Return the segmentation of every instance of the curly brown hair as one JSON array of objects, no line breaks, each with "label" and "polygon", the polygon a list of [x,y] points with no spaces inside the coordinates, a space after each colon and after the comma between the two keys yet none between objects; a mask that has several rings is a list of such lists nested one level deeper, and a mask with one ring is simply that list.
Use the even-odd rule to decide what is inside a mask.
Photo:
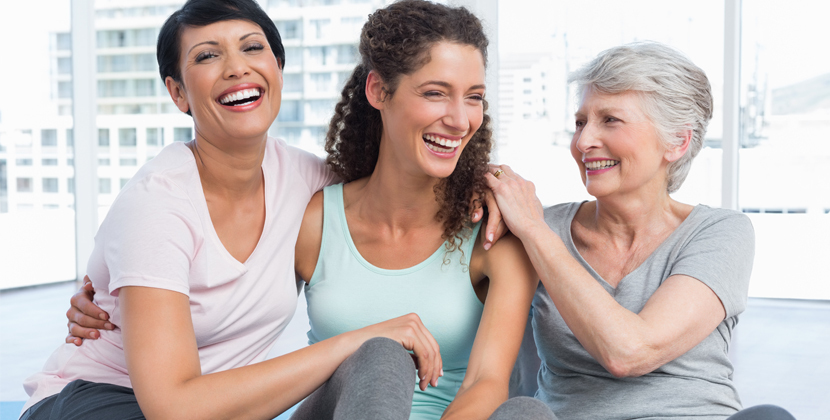
[{"label": "curly brown hair", "polygon": [[[346,83],[330,123],[326,139],[327,165],[347,183],[371,175],[378,159],[383,123],[379,111],[371,106],[365,95],[365,84],[370,71],[375,71],[384,82],[387,96],[393,95],[402,76],[412,74],[430,61],[430,49],[441,41],[473,46],[481,53],[486,67],[488,41],[478,18],[463,7],[454,8],[421,0],[402,0],[394,3],[371,14],[362,29],[359,47],[361,60]],[[469,231],[471,210],[481,205],[480,200],[473,201],[474,193],[482,197],[486,187],[484,176],[488,169],[492,132],[489,126],[490,118],[486,113],[488,106],[485,100],[483,106],[484,113],[482,124],[463,150],[452,174],[438,183],[434,190],[440,208],[435,218],[444,224],[443,236],[448,242],[448,251],[452,251],[462,244],[461,231]]]}]

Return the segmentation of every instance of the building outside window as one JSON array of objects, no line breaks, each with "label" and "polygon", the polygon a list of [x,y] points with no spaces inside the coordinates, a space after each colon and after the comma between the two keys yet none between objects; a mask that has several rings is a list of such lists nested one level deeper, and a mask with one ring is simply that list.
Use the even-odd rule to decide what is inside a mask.
[{"label": "building outside window", "polygon": [[135,147],[137,143],[136,134],[136,128],[119,128],[118,132],[119,134],[119,146],[126,147]]},{"label": "building outside window", "polygon": [[58,178],[42,178],[42,191],[45,193],[58,193],[58,185],[59,181]]}]

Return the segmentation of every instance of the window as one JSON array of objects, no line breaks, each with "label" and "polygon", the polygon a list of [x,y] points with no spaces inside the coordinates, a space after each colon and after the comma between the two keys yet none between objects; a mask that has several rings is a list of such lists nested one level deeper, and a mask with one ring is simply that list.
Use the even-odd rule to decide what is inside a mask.
[{"label": "window", "polygon": [[98,161],[98,166],[110,166],[110,159],[108,158],[99,158]]},{"label": "window", "polygon": [[155,79],[140,79],[135,81],[135,96],[142,97],[155,96]]},{"label": "window", "polygon": [[8,213],[8,196],[7,173],[7,164],[5,159],[0,159],[0,213]]},{"label": "window", "polygon": [[61,99],[72,98],[72,83],[68,81],[59,81],[58,84],[58,92],[57,97]]},{"label": "window", "polygon": [[74,132],[72,128],[66,130],[66,139],[67,147],[74,147]]},{"label": "window", "polygon": [[332,83],[332,77],[331,73],[311,73],[310,76],[311,85],[314,92],[327,92],[332,91],[334,87]]},{"label": "window", "polygon": [[43,193],[58,193],[58,178],[42,178],[42,183]]},{"label": "window", "polygon": [[72,44],[71,35],[70,33],[56,33],[56,44],[57,50],[62,51],[71,51]]},{"label": "window", "polygon": [[296,47],[285,47],[286,64],[285,62],[286,69],[302,68],[303,64],[303,49]]},{"label": "window", "polygon": [[31,158],[17,158],[15,162],[17,166],[32,166],[33,162]]},{"label": "window", "polygon": [[330,19],[313,19],[309,21],[312,30],[313,36],[317,39],[321,39],[327,37],[331,22]]},{"label": "window", "polygon": [[185,142],[192,140],[192,128],[188,127],[174,127],[174,141]]},{"label": "window", "polygon": [[[286,93],[303,92],[303,74],[284,74],[283,77],[284,81],[283,88],[283,92]],[[282,113],[282,107],[280,111]]]},{"label": "window", "polygon": [[119,163],[120,166],[137,166],[137,159],[135,158],[120,158]]},{"label": "window", "polygon": [[45,147],[52,147],[57,146],[57,129],[42,129],[41,132],[41,145]]},{"label": "window", "polygon": [[282,102],[279,114],[278,113],[277,121],[282,122],[301,122],[303,119],[302,105],[301,101],[293,100],[286,100]]},{"label": "window", "polygon": [[58,74],[65,75],[71,75],[72,71],[72,63],[70,57],[58,57],[57,62]]},{"label": "window", "polygon": [[136,147],[136,128],[119,128],[118,132],[119,134],[119,145],[125,147]]},{"label": "window", "polygon": [[58,159],[54,158],[43,158],[42,161],[42,166],[57,166],[58,164]]},{"label": "window", "polygon": [[160,136],[161,128],[146,128],[146,144],[149,146],[158,146],[160,143]]},{"label": "window", "polygon": [[110,194],[111,192],[111,179],[107,178],[99,178],[99,186],[98,190],[99,194]]},{"label": "window", "polygon": [[103,147],[107,147],[110,145],[109,134],[109,129],[103,128],[99,128],[98,131],[98,145]]},{"label": "window", "polygon": [[123,189],[128,182],[129,182],[130,178],[120,178],[120,189]]},{"label": "window", "polygon": [[341,45],[337,47],[337,64],[351,64],[356,62],[358,58],[359,54],[357,46],[353,45]]},{"label": "window", "polygon": [[274,21],[281,35],[283,40],[299,39],[302,37],[301,33],[301,29],[302,25],[300,20],[292,20],[288,21]]},{"label": "window", "polygon": [[32,178],[17,178],[16,180],[17,186],[16,191],[19,193],[29,193],[33,191],[33,185]]},{"label": "window", "polygon": [[67,189],[68,193],[73,194],[74,194],[75,190],[74,185],[74,177],[71,177],[67,179]]}]

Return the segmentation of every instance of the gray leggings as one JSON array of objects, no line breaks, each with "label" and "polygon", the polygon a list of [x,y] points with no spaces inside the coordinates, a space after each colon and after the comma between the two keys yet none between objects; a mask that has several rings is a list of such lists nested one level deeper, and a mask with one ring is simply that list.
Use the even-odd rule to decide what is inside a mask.
[{"label": "gray leggings", "polygon": [[[384,338],[374,338],[365,343],[339,367],[330,379],[303,402],[291,418],[299,420],[349,419],[408,420],[414,389],[415,367],[411,357],[398,342]],[[67,385],[60,393],[49,397],[34,405],[22,415],[21,420],[144,420],[143,416],[132,389],[115,385],[77,380]]]},{"label": "gray leggings", "polygon": [[292,415],[291,420],[355,420],[359,419],[372,420],[409,420],[415,384],[415,365],[409,353],[397,342],[387,338],[373,338],[362,345],[359,349],[340,365],[330,379],[308,397]]},{"label": "gray leggings", "polygon": [[[488,420],[508,420],[517,419],[540,420],[556,420],[557,418],[545,404],[538,400],[528,397],[523,396],[511,398],[500,406]],[[773,405],[760,405],[744,409],[737,413],[725,420],[796,420],[793,416],[784,409]]]}]

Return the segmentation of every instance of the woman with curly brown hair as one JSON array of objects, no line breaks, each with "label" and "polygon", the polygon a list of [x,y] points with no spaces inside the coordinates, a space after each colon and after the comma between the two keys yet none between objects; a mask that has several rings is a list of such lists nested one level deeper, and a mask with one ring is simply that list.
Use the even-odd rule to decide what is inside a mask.
[{"label": "woman with curly brown hair", "polygon": [[[509,381],[538,279],[518,239],[508,235],[487,249],[479,224],[469,220],[475,197],[483,196],[491,142],[484,97],[487,42],[480,21],[468,11],[418,0],[406,0],[375,11],[364,26],[360,44],[361,61],[344,88],[327,136],[328,165],[345,183],[333,185],[314,195],[305,211],[295,250],[296,275],[305,280],[311,328],[309,339],[312,344],[399,320],[421,327],[415,338],[424,345],[407,344],[417,355],[418,384],[395,385],[391,380],[366,388],[351,380],[371,370],[401,370],[378,359],[370,366],[350,368],[354,363],[345,363],[296,410],[294,419],[355,418],[355,412],[344,413],[344,399],[359,400],[359,407],[378,407],[377,399],[392,399],[376,390],[403,390],[407,396],[386,404],[404,408],[410,419],[472,419],[553,418],[543,403],[527,398],[507,400]],[[378,418],[400,418],[386,412]]]},{"label": "woman with curly brown hair", "polygon": [[[359,48],[361,60],[343,89],[326,140],[329,167],[345,181],[313,196],[306,212],[296,250],[296,272],[305,280],[311,330],[308,335],[311,343],[407,313],[417,314],[440,347],[443,377],[430,383],[422,373],[414,397],[410,419],[487,419],[508,396],[508,382],[521,340],[537,277],[519,241],[509,234],[486,251],[478,227],[468,219],[475,194],[483,195],[492,137],[484,99],[487,40],[479,20],[464,8],[453,8],[424,1],[399,1],[370,15],[362,31]],[[299,412],[318,407],[313,394]],[[513,419],[515,415],[507,406],[499,411]]]}]

